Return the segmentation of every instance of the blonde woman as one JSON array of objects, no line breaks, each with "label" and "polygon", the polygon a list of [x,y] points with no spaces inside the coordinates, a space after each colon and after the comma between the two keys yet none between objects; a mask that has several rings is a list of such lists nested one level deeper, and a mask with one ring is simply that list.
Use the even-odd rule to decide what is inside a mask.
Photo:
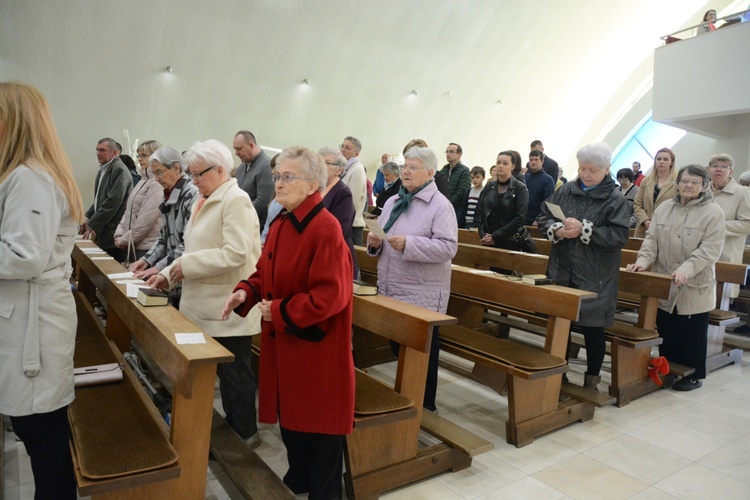
[{"label": "blonde woman", "polygon": [[76,498],[74,472],[68,443],[70,436],[67,407],[74,399],[73,359],[77,320],[69,280],[71,273],[70,255],[79,226],[84,220],[81,196],[74,180],[69,159],[64,151],[53,123],[48,103],[40,92],[32,86],[16,83],[0,83],[0,312],[0,385],[0,413],[9,415],[16,434],[23,442],[30,457],[36,488],[35,498]]},{"label": "blonde woman", "polygon": [[671,199],[677,194],[675,160],[674,152],[668,148],[661,148],[657,153],[654,159],[654,165],[648,175],[642,182],[633,204],[634,213],[638,220],[635,231],[635,237],[644,238],[647,231],[650,227],[652,217],[655,209],[664,202]]},{"label": "blonde woman", "polygon": [[114,235],[116,247],[126,251],[126,261],[130,263],[135,262],[146,254],[159,237],[161,226],[161,213],[159,209],[160,205],[164,199],[164,190],[157,180],[155,172],[150,167],[150,156],[161,147],[160,142],[153,140],[149,140],[138,145],[138,159],[141,169],[141,178],[131,192],[126,203],[126,209]]}]

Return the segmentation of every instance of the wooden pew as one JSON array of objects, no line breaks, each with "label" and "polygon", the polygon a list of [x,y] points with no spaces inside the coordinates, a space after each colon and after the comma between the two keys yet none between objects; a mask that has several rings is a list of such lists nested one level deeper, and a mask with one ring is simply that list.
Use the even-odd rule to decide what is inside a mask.
[{"label": "wooden pew", "polygon": [[[620,269],[619,290],[621,294],[627,294],[636,302],[632,305],[638,310],[638,318],[635,327],[619,323],[604,329],[611,346],[612,366],[612,383],[610,387],[610,394],[617,399],[617,406],[625,406],[633,399],[658,389],[648,376],[651,346],[660,344],[661,340],[655,332],[655,322],[659,299],[668,298],[671,280],[668,276],[652,273],[635,273]],[[491,266],[517,271],[527,274],[545,274],[548,261],[547,255],[527,254],[489,247],[482,247],[474,245],[460,244],[454,263],[478,269],[487,269]]]},{"label": "wooden pew", "polygon": [[[346,470],[345,479],[348,497],[357,499],[376,498],[382,492],[448,470],[458,471],[470,467],[472,456],[492,449],[492,444],[437,415],[422,409],[431,339],[435,326],[455,324],[455,318],[384,296],[355,296],[353,320],[355,330],[366,330],[400,344],[395,385],[391,388],[361,372],[357,371],[354,432],[346,438]],[[420,447],[418,440],[420,428],[444,442],[426,448]]]},{"label": "wooden pew", "polygon": [[[477,274],[473,270],[459,266],[453,266],[449,312],[458,318],[462,326],[468,329],[482,325],[485,307],[493,305],[498,299],[519,310],[536,311],[546,315],[546,339],[544,352],[549,356],[541,356],[533,362],[529,361],[535,351],[524,346],[512,347],[508,341],[483,335],[470,339],[470,330],[457,330],[453,327],[445,328],[444,349],[476,362],[474,374],[489,386],[501,393],[507,380],[509,404],[509,419],[506,423],[506,441],[519,447],[532,443],[535,437],[577,421],[585,421],[593,418],[594,406],[574,399],[559,402],[562,374],[568,368],[564,364],[570,322],[578,317],[581,300],[596,296],[592,293],[554,286],[534,288],[523,283]],[[372,280],[377,275],[377,261],[361,247],[356,247],[361,271]],[[491,342],[493,346],[487,347],[486,342]],[[543,367],[538,370],[531,367]]]},{"label": "wooden pew", "polygon": [[[154,419],[161,426],[178,455],[179,477],[168,479],[159,477],[155,478],[153,473],[142,473],[111,479],[96,480],[83,477],[77,468],[77,478],[80,494],[100,498],[169,498],[180,499],[204,497],[217,363],[232,361],[232,355],[207,335],[205,344],[176,344],[175,333],[201,331],[173,307],[145,308],[126,296],[124,285],[118,285],[108,278],[107,274],[124,272],[124,268],[113,260],[93,260],[80,249],[95,246],[92,242],[76,242],[72,255],[78,274],[78,290],[86,299],[78,311],[87,310],[98,297],[107,305],[106,337],[113,344],[113,352],[125,366],[127,377],[135,384],[135,376],[121,357],[121,353],[130,350],[131,338],[139,344],[158,365],[174,389],[172,407],[171,425],[168,429],[155,408],[151,407]],[[119,433],[123,441],[128,441],[128,429],[110,429]],[[81,321],[96,321],[91,312],[80,315]],[[145,401],[148,397],[138,384],[137,389]]]},{"label": "wooden pew", "polygon": [[[735,313],[729,310],[731,285],[744,283],[748,265],[723,262],[717,262],[715,266],[717,306],[709,315],[708,344],[706,366],[708,372],[730,364],[740,363],[742,358],[742,350],[735,348],[725,348],[723,344],[726,325],[738,323],[740,320]],[[623,266],[635,262],[637,258],[637,251],[623,250],[621,260]]]}]

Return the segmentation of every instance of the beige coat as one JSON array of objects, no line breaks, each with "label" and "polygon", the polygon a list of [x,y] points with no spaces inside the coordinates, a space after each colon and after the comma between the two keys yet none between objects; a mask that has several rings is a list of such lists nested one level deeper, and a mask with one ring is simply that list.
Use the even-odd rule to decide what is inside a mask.
[{"label": "beige coat", "polygon": [[636,227],[634,236],[638,238],[645,238],[646,230],[645,221],[651,219],[656,208],[664,202],[673,198],[677,193],[676,184],[675,180],[668,181],[662,188],[655,202],[653,198],[654,192],[654,187],[658,179],[647,177],[642,182],[636,195],[633,206],[634,212],[638,220]]},{"label": "beige coat", "polygon": [[[149,167],[144,173],[141,179],[131,192],[128,198],[125,211],[114,235],[116,244],[119,238],[123,238],[125,242],[132,241],[136,250],[148,251],[159,237],[162,224],[161,213],[159,209],[160,205],[164,200],[164,191],[162,187],[156,180]],[[131,261],[135,260],[134,256]]]},{"label": "beige coat", "polygon": [[[750,231],[750,188],[739,185],[731,176],[721,191],[712,190],[715,201],[724,212],[726,223],[726,233],[725,242],[720,261],[734,263],[742,263],[745,240]],[[739,292],[739,285],[733,284],[731,298],[737,297]]]},{"label": "beige coat", "polygon": [[689,202],[686,206],[682,206],[678,196],[660,205],[654,212],[650,228],[638,254],[637,264],[646,268],[653,265],[652,271],[669,275],[678,270],[688,276],[687,284],[680,286],[672,284],[669,300],[660,300],[658,308],[671,313],[676,308],[680,315],[699,314],[715,309],[716,299],[715,264],[721,254],[725,236],[724,215],[720,208],[714,201],[710,192],[706,192],[703,197]]},{"label": "beige coat", "polygon": [[[180,311],[205,332],[214,337],[246,336],[260,333],[260,312],[257,306],[244,318],[232,313],[227,321],[221,321],[221,312],[228,297],[238,283],[254,273],[260,256],[259,221],[251,201],[245,192],[239,188],[235,179],[230,179],[215,190],[206,200],[199,211],[196,207],[202,197],[193,205],[189,222],[184,235],[185,251],[180,257],[159,273],[169,279],[169,272],[177,262],[181,263],[184,277]],[[175,284],[170,281],[170,288]]]}]

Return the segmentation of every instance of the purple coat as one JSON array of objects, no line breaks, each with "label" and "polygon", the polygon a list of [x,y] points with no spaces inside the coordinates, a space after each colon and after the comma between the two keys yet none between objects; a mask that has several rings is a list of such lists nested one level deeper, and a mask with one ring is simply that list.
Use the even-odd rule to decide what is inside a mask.
[{"label": "purple coat", "polygon": [[[457,222],[454,208],[445,196],[439,192],[433,181],[421,191],[415,195],[407,211],[402,213],[387,233],[389,236],[406,235],[406,245],[403,252],[395,251],[386,241],[377,249],[368,248],[368,254],[379,255],[378,266],[378,289],[379,293],[442,313],[446,312],[450,294],[451,262],[457,251]],[[381,226],[385,226],[395,203],[401,197],[396,195],[388,199],[378,220]]]}]

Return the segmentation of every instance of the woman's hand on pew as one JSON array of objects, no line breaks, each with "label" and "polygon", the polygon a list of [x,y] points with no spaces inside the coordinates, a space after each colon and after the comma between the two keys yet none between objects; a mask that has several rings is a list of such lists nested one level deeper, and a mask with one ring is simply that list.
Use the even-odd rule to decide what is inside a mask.
[{"label": "woman's hand on pew", "polygon": [[158,268],[154,266],[145,270],[137,272],[134,272],[134,277],[144,280],[146,280],[155,275],[159,272]]},{"label": "woman's hand on pew", "polygon": [[678,270],[677,270],[672,273],[672,277],[674,281],[675,284],[679,286],[684,285],[688,280],[688,276],[682,272]]},{"label": "woman's hand on pew", "polygon": [[631,263],[633,264],[628,264],[626,267],[626,271],[630,271],[637,272],[645,271],[647,268],[643,266],[636,263]]},{"label": "woman's hand on pew", "polygon": [[374,249],[375,249],[379,248],[382,244],[382,239],[381,239],[376,236],[371,232],[368,232],[367,241],[367,245]]},{"label": "woman's hand on pew", "polygon": [[183,281],[184,277],[181,266],[181,259],[176,259],[170,268],[170,273],[169,271],[171,281],[175,284],[177,284]]},{"label": "woman's hand on pew", "polygon": [[151,288],[156,288],[162,290],[166,289],[169,284],[167,280],[163,275],[159,274],[155,274],[148,279],[146,283]]},{"label": "woman's hand on pew", "polygon": [[135,274],[141,271],[145,271],[148,267],[148,263],[144,260],[142,259],[138,259],[138,260],[131,264],[129,270]]},{"label": "woman's hand on pew", "polygon": [[492,246],[494,245],[494,241],[491,235],[489,234],[485,234],[480,240],[482,245],[488,246]]},{"label": "woman's hand on pew", "polygon": [[231,314],[236,307],[242,304],[246,301],[247,297],[247,293],[243,290],[238,290],[232,293],[228,298],[221,313],[221,317],[223,321],[228,320]]}]

